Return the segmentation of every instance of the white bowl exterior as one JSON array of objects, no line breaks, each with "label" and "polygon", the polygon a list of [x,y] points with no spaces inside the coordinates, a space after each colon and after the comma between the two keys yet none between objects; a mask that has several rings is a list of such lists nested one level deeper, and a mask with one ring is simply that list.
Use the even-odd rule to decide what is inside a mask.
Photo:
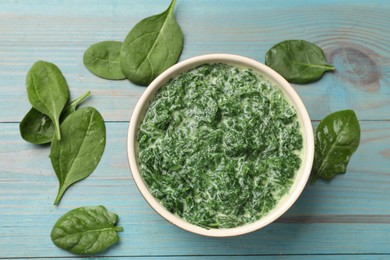
[{"label": "white bowl exterior", "polygon": [[[197,234],[214,237],[227,237],[240,235],[255,231],[269,224],[277,219],[289,209],[297,199],[306,185],[311,171],[314,154],[314,142],[313,131],[310,118],[304,105],[300,98],[291,85],[280,75],[269,67],[254,60],[242,56],[227,54],[210,54],[191,58],[176,64],[165,71],[156,78],[146,89],[137,103],[132,115],[129,126],[128,135],[128,142],[127,146],[130,168],[135,182],[142,195],[154,210],[171,223],[183,229]],[[280,88],[287,98],[297,111],[298,115],[298,119],[302,128],[304,142],[303,151],[303,162],[295,177],[294,182],[288,194],[276,205],[274,209],[260,219],[252,223],[237,227],[228,229],[206,229],[189,223],[165,209],[151,194],[140,173],[138,167],[136,155],[136,139],[138,128],[151,101],[160,87],[169,80],[180,74],[205,63],[224,63],[253,69],[255,73],[262,75],[271,82]]]}]

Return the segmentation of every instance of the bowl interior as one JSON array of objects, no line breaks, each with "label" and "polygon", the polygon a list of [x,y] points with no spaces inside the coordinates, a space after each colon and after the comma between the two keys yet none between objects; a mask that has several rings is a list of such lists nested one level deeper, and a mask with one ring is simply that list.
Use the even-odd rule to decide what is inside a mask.
[{"label": "bowl interior", "polygon": [[[202,235],[216,237],[224,237],[240,235],[257,230],[267,225],[275,220],[288,210],[300,195],[308,180],[311,170],[314,153],[314,145],[312,125],[306,109],[303,103],[293,88],[284,78],[267,66],[251,59],[236,55],[222,54],[212,54],[195,57],[176,64],[164,72],[153,81],[144,92],[137,104],[133,112],[129,127],[128,136],[128,158],[132,174],[138,188],[143,196],[153,209],[168,221],[179,227],[188,231]],[[139,171],[136,156],[136,137],[139,126],[142,122],[149,105],[159,88],[171,79],[182,73],[206,63],[224,63],[235,66],[245,68],[249,68],[269,81],[280,88],[284,95],[287,101],[295,107],[298,115],[298,120],[301,126],[303,139],[303,153],[301,166],[296,174],[294,182],[290,190],[278,203],[271,211],[260,219],[252,223],[233,228],[225,229],[206,229],[189,223],[168,211],[152,196]]]}]

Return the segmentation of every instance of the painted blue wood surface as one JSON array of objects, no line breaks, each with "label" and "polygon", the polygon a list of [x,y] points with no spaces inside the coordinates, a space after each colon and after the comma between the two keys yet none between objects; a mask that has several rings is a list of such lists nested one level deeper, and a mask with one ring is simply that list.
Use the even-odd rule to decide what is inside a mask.
[{"label": "painted blue wood surface", "polygon": [[[307,187],[295,205],[278,221],[255,233],[234,238],[218,239],[197,236],[176,228],[157,215],[142,198],[134,184],[127,164],[126,139],[128,123],[135,104],[145,88],[134,85],[127,81],[109,81],[97,78],[88,72],[82,64],[83,53],[90,44],[104,40],[122,40],[135,23],[141,19],[160,12],[167,7],[169,0],[65,1],[0,1],[0,254],[0,258],[53,257],[68,257],[72,255],[57,248],[51,243],[49,235],[53,224],[63,213],[78,206],[102,204],[120,216],[120,224],[126,229],[121,234],[121,243],[102,255],[123,258],[133,256],[141,258],[162,259],[196,257],[202,259],[223,259],[227,256],[239,260],[244,256],[272,255],[272,260],[287,257],[294,259],[368,259],[389,259],[390,252],[390,1],[329,1],[177,0],[176,15],[185,35],[185,47],[180,60],[207,53],[234,53],[263,61],[265,52],[274,44],[285,39],[305,39],[316,43],[324,49],[329,61],[336,66],[336,73],[328,73],[318,82],[307,85],[294,85],[307,107],[314,124],[329,113],[341,109],[350,108],[356,111],[362,127],[361,145],[351,161],[346,174],[329,183],[320,181]],[[59,185],[48,159],[49,147],[38,147],[25,142],[19,137],[18,124],[30,107],[25,90],[25,76],[32,63],[40,59],[57,63],[66,77],[72,96],[77,96],[87,90],[92,90],[92,98],[85,103],[102,111],[107,127],[107,147],[101,162],[92,175],[69,189],[58,208],[52,205]]]},{"label": "painted blue wood surface", "polygon": [[[306,86],[295,86],[308,108],[312,119],[318,120],[333,111],[345,108],[353,108],[361,119],[389,119],[390,103],[387,98],[390,94],[389,86],[390,34],[390,3],[386,1],[262,1],[255,0],[228,1],[177,1],[176,15],[185,35],[185,45],[181,60],[194,56],[209,53],[230,53],[243,55],[264,62],[264,55],[271,46],[284,39],[305,39],[316,43],[324,49],[331,62],[335,64],[337,71],[333,74],[327,73],[322,81]],[[91,89],[95,95],[91,103],[102,110],[105,119],[111,121],[127,121],[137,99],[143,91],[144,87],[137,87],[127,81],[106,81],[93,76],[85,69],[82,63],[83,53],[88,46],[98,41],[107,40],[122,40],[135,23],[145,17],[159,12],[165,8],[168,1],[51,1],[0,1],[1,50],[0,81],[2,88],[0,118],[4,121],[16,121],[21,119],[29,107],[24,86],[26,73],[35,60],[42,59],[52,61],[60,67],[69,83],[72,94],[76,96],[87,89]]]}]

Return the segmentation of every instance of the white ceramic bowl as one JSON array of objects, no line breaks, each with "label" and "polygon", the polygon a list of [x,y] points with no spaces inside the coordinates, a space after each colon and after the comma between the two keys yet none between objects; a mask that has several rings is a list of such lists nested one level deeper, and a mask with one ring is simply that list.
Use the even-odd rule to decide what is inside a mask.
[{"label": "white ceramic bowl", "polygon": [[[173,224],[185,230],[202,235],[214,237],[227,237],[245,234],[259,229],[273,222],[289,209],[297,199],[303,190],[308,180],[311,171],[314,152],[314,147],[313,132],[310,118],[303,103],[291,85],[281,76],[276,72],[267,66],[251,59],[241,56],[226,54],[211,54],[196,57],[183,61],[171,67],[160,75],[148,86],[138,102],[133,112],[128,131],[128,157],[131,170],[135,183],[143,196],[153,209],[164,218]],[[301,166],[296,174],[294,182],[288,194],[278,203],[274,209],[260,219],[252,223],[233,228],[225,229],[206,229],[189,223],[166,210],[151,194],[141,175],[137,164],[136,153],[136,139],[138,128],[148,108],[149,102],[155,95],[159,88],[169,80],[180,74],[205,63],[223,63],[251,69],[256,73],[262,75],[271,82],[280,87],[286,98],[296,108],[298,115],[298,119],[302,127],[304,143],[303,150],[303,158]]]}]

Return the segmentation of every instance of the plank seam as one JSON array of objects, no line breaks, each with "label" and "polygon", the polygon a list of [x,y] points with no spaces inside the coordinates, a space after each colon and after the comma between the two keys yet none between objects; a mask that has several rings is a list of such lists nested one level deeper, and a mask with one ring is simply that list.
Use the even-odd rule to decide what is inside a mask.
[{"label": "plank seam", "polygon": [[233,254],[229,255],[217,254],[215,255],[211,254],[209,255],[205,254],[191,255],[130,255],[132,256],[126,255],[104,255],[82,256],[63,256],[57,257],[59,256],[29,257],[0,257],[0,259],[57,259],[61,258],[72,259],[79,259],[80,257],[85,258],[114,258],[112,257],[119,258],[157,258],[161,257],[170,258],[189,257],[193,258],[200,257],[239,257],[262,256],[278,256],[276,257],[285,256],[390,256],[390,253],[327,253],[329,254],[321,253],[317,253],[312,254],[308,253],[309,254]]},{"label": "plank seam", "polygon": [[[390,122],[390,119],[363,119],[361,120],[357,120],[360,122]],[[0,124],[18,124],[21,122],[19,121],[0,121]],[[129,121],[123,120],[120,120],[116,121],[105,121],[105,123],[129,123]],[[315,120],[311,120],[312,123],[317,123],[321,121],[316,119]]]}]

